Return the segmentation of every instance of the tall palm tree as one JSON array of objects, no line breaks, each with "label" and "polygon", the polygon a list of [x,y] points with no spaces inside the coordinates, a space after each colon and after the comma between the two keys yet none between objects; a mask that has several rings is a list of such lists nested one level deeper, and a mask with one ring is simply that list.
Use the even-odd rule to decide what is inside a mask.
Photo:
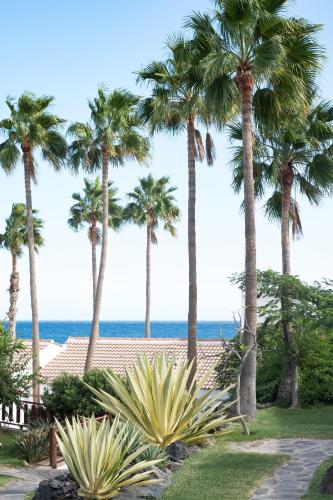
[{"label": "tall palm tree", "polygon": [[[255,190],[257,198],[261,198],[267,190],[273,187],[273,193],[265,203],[265,211],[268,218],[279,222],[281,230],[282,270],[283,275],[291,275],[290,242],[290,228],[294,237],[302,234],[302,226],[297,199],[298,195],[302,195],[313,205],[318,205],[325,195],[331,194],[333,186],[333,155],[332,151],[333,137],[333,103],[323,102],[313,103],[305,116],[288,112],[285,120],[279,120],[279,128],[262,128],[255,134],[254,161]],[[278,403],[289,404],[293,407],[298,407],[298,369],[297,354],[293,340],[291,322],[284,318],[283,325],[283,334],[286,355],[278,395]],[[241,149],[236,147],[233,160],[234,170],[233,185],[236,191],[239,191],[243,182],[243,153]],[[241,140],[242,136],[242,130],[240,125],[236,125],[230,128],[231,138]],[[290,298],[286,295],[280,299],[282,308],[287,309]]]},{"label": "tall palm tree", "polygon": [[244,165],[245,250],[245,317],[243,335],[243,341],[249,350],[242,373],[240,392],[242,413],[252,420],[256,418],[256,351],[257,290],[256,277],[256,233],[253,170],[253,108],[256,115],[268,121],[275,115],[282,103],[294,106],[299,103],[305,105],[309,88],[314,84],[310,73],[318,68],[318,60],[322,50],[314,42],[313,37],[317,27],[311,26],[303,20],[289,19],[284,16],[284,11],[288,4],[288,0],[216,0],[214,15],[195,13],[187,19],[186,26],[193,31],[196,44],[202,47],[208,47],[207,54],[202,63],[208,88],[207,95],[219,107],[225,107],[228,100],[237,98],[241,116]]},{"label": "tall palm tree", "polygon": [[150,339],[150,321],[151,299],[151,244],[157,244],[156,230],[160,222],[164,223],[164,229],[169,232],[172,236],[176,236],[176,230],[174,223],[178,221],[180,212],[175,203],[174,192],[177,188],[169,185],[169,178],[165,176],[155,180],[150,173],[146,178],[139,179],[139,185],[134,190],[127,195],[131,201],[125,208],[125,218],[139,226],[146,226],[147,239],[146,244],[146,303],[145,326],[145,337]]},{"label": "tall palm tree", "polygon": [[[192,377],[196,370],[197,356],[196,334],[197,330],[197,279],[196,256],[196,161],[202,161],[206,155],[208,165],[212,165],[215,158],[215,150],[212,138],[208,130],[211,120],[211,110],[206,102],[202,84],[202,75],[199,70],[200,50],[194,48],[189,41],[185,40],[181,35],[167,41],[168,54],[165,61],[160,62],[154,61],[138,72],[138,81],[148,83],[152,88],[152,96],[142,101],[141,112],[152,133],[163,131],[175,133],[187,132],[188,202],[188,247],[189,269],[188,322],[188,360],[193,363]],[[201,122],[207,129],[205,146],[198,126]]]},{"label": "tall palm tree", "polygon": [[[99,225],[102,223],[103,207],[103,195],[101,183],[98,176],[93,182],[85,178],[84,181],[85,186],[83,190],[83,196],[79,193],[75,193],[71,196],[75,201],[74,205],[70,208],[70,213],[71,217],[68,219],[68,223],[71,228],[76,231],[83,228],[84,224],[88,224],[88,237],[91,244],[92,258],[93,303],[94,308],[97,283],[97,267],[96,248],[101,242],[101,233]],[[118,230],[122,222],[122,209],[118,202],[119,199],[116,197],[118,190],[113,187],[113,182],[108,182],[109,190],[108,196],[109,198],[109,205],[108,209],[109,215],[109,226],[114,230]]]},{"label": "tall palm tree", "polygon": [[135,160],[141,163],[145,162],[149,156],[149,140],[141,134],[142,121],[137,114],[138,97],[123,89],[117,89],[109,93],[102,88],[98,88],[98,97],[89,102],[91,114],[91,124],[75,123],[69,127],[68,133],[74,138],[69,150],[69,162],[75,172],[81,167],[88,172],[102,168],[102,196],[103,200],[101,256],[96,289],[95,303],[90,338],[85,366],[85,372],[91,368],[95,343],[97,339],[101,305],[103,284],[106,266],[108,241],[109,213],[109,191],[108,187],[109,177],[109,164],[116,166],[123,165],[126,160]]},{"label": "tall palm tree", "polygon": [[[29,253],[31,306],[32,314],[32,349],[33,353],[32,360],[33,373],[37,375],[40,367],[38,311],[34,236],[33,227],[33,215],[31,185],[31,180],[36,180],[36,152],[40,151],[42,159],[52,165],[56,171],[60,170],[66,157],[67,149],[66,141],[59,131],[65,120],[50,112],[50,106],[54,103],[54,98],[50,96],[44,96],[38,97],[31,93],[24,93],[16,102],[11,98],[5,100],[10,112],[10,117],[0,121],[0,128],[7,138],[0,145],[0,163],[6,172],[11,172],[21,160],[24,167],[24,176],[26,200],[28,245]],[[38,402],[40,398],[39,381],[34,377],[33,386],[33,401]]]},{"label": "tall palm tree", "polygon": [[[6,220],[5,232],[0,235],[0,246],[11,252],[12,265],[9,290],[10,298],[10,303],[7,315],[9,320],[9,331],[14,339],[16,336],[16,324],[17,304],[19,288],[19,273],[17,270],[17,257],[21,257],[23,253],[23,246],[27,246],[28,242],[27,231],[27,223],[26,206],[22,203],[13,203],[10,216]],[[41,234],[41,230],[43,227],[43,221],[37,217],[37,210],[33,210],[33,227],[35,251],[37,252],[39,247],[43,245],[44,241]]]}]

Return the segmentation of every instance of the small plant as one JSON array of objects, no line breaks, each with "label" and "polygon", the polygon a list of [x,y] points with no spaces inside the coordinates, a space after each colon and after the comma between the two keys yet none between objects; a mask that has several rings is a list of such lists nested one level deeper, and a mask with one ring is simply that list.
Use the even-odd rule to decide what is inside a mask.
[{"label": "small plant", "polygon": [[[213,396],[212,390],[206,391],[203,395],[199,393],[214,370],[214,366],[198,381],[195,376],[188,390],[187,386],[191,371],[192,365],[182,364],[177,364],[174,359],[169,360],[167,354],[163,351],[161,355],[155,355],[151,362],[146,354],[141,356],[135,365],[133,371],[126,369],[126,385],[121,377],[110,371],[104,371],[105,377],[109,383],[115,396],[103,390],[90,387],[102,407],[109,413],[118,414],[124,419],[139,427],[148,441],[159,445],[165,448],[177,440],[181,440],[190,444],[204,442],[211,436],[211,432],[223,426],[223,430],[218,431],[215,435],[223,435],[229,432],[225,427],[226,423],[237,418],[227,418],[222,412],[221,398],[230,390],[230,386]],[[234,402],[229,402],[223,409],[231,406]]]},{"label": "small plant", "polygon": [[150,479],[151,473],[150,466],[157,464],[159,460],[145,460],[137,461],[147,446],[136,447],[140,431],[130,428],[129,424],[120,422],[117,416],[112,425],[105,417],[100,424],[94,417],[82,421],[74,416],[71,424],[67,418],[64,427],[57,421],[60,435],[56,437],[62,454],[71,473],[80,486],[78,493],[86,499],[96,499],[100,500],[113,498],[119,493],[121,488],[133,484],[141,486],[158,482],[156,479]]},{"label": "small plant", "polygon": [[22,431],[16,441],[16,445],[19,447],[23,454],[25,459],[28,463],[35,463],[44,459],[48,456],[49,444],[49,422],[37,419],[30,423],[25,431]]}]

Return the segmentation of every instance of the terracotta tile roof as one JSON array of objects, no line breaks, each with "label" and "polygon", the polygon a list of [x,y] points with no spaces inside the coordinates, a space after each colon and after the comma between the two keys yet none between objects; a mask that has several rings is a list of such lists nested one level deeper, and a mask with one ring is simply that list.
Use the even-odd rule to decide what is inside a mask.
[{"label": "terracotta tile roof", "polygon": [[[54,340],[42,339],[44,340],[40,340],[40,351],[44,350],[46,348],[51,344],[55,344],[60,345],[53,341]],[[25,344],[27,348],[28,349],[32,349],[32,340],[30,339],[19,339],[17,340],[22,340],[23,344]]]},{"label": "terracotta tile roof", "polygon": [[[138,354],[145,352],[151,354],[160,352],[164,349],[171,355],[175,355],[177,360],[182,361],[186,360],[187,352],[187,343],[186,339],[161,339],[157,338],[148,340],[136,338],[101,338],[97,340],[92,366],[100,368],[110,368],[118,374],[123,374],[125,364],[129,367],[136,361]],[[62,350],[57,356],[42,369],[42,374],[47,380],[51,380],[64,371],[83,376],[84,366],[89,340],[89,337],[69,337]],[[207,369],[217,362],[222,348],[219,340],[200,340],[197,342],[198,356],[198,373],[199,377],[203,375]],[[215,387],[215,375],[212,375],[206,384],[206,388]]]}]

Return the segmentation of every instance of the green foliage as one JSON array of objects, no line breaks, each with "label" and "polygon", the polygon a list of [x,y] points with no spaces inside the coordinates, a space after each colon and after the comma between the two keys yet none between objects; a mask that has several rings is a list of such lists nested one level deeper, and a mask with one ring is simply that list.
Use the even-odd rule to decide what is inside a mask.
[{"label": "green foliage", "polygon": [[5,139],[0,145],[0,162],[5,171],[9,172],[15,168],[19,160],[23,159],[21,147],[23,145],[30,147],[30,175],[34,180],[36,177],[36,167],[35,150],[39,149],[44,160],[51,163],[54,168],[58,170],[62,167],[66,158],[67,150],[67,144],[64,138],[59,131],[65,121],[49,111],[54,101],[53,96],[37,96],[30,92],[25,92],[16,101],[9,96],[6,100],[6,104],[10,112],[10,117],[0,121],[0,129],[5,134]]},{"label": "green foliage", "polygon": [[78,376],[67,373],[62,373],[52,381],[50,385],[46,388],[42,397],[46,408],[56,417],[62,419],[66,416],[78,413],[80,401],[80,390],[82,384]]},{"label": "green foliage", "polygon": [[0,402],[5,405],[9,405],[18,402],[26,396],[29,392],[34,376],[30,374],[30,369],[31,356],[23,342],[13,338],[9,332],[5,329],[3,324],[0,322]]},{"label": "green foliage", "polygon": [[[87,223],[89,227],[88,232],[88,236],[91,241],[92,237],[92,228],[93,224],[101,224],[103,211],[103,192],[101,183],[98,176],[93,182],[85,178],[84,183],[83,196],[79,193],[75,193],[71,196],[75,201],[74,205],[70,208],[70,217],[67,222],[71,228],[76,231],[80,229]],[[115,230],[118,230],[123,220],[123,212],[121,207],[118,203],[117,192],[119,191],[114,187],[112,182],[108,182],[109,189],[108,194],[109,206],[108,204],[109,222],[109,227]],[[100,243],[101,239],[100,229],[97,225],[96,230],[96,243]]]},{"label": "green foliage", "polygon": [[[299,366],[299,398],[302,405],[333,402],[333,281],[326,280],[309,285],[303,282],[296,276],[285,276],[268,269],[268,271],[258,271],[258,296],[264,298],[264,304],[258,309],[261,320],[257,333],[258,337],[258,352],[257,391],[258,401],[264,403],[275,401],[280,380],[283,360],[286,353],[283,341],[282,321],[287,320],[292,325],[293,350],[296,354]],[[244,288],[244,275],[236,275],[231,280]],[[288,294],[290,300],[286,307],[282,310],[280,299]]]},{"label": "green foliage", "polygon": [[43,401],[47,409],[57,418],[62,420],[66,417],[70,417],[76,415],[89,417],[93,414],[97,416],[105,415],[105,411],[101,409],[100,405],[95,402],[92,394],[85,384],[85,383],[95,388],[111,392],[111,388],[104,376],[104,370],[98,369],[91,369],[86,373],[82,380],[79,376],[64,372],[54,379],[49,386],[45,390],[43,396]]},{"label": "green foliage", "polygon": [[[14,255],[21,256],[23,251],[21,246],[27,246],[28,242],[27,229],[27,217],[25,204],[21,203],[14,203],[12,206],[12,210],[10,216],[6,220],[6,225],[5,232],[0,235],[0,246],[10,251]],[[35,249],[36,253],[38,251],[38,247],[42,246],[44,242],[41,232],[44,224],[42,220],[37,217],[38,211],[33,209],[33,229]]]},{"label": "green foliage", "polygon": [[27,429],[21,432],[16,440],[16,444],[24,456],[24,457],[28,463],[35,463],[44,459],[48,456],[49,448],[49,431],[50,427],[48,422],[40,420],[34,420],[28,425]]},{"label": "green foliage", "polygon": [[78,418],[73,418],[71,424],[67,418],[65,428],[58,421],[59,434],[57,438],[60,449],[68,467],[80,487],[78,493],[86,499],[109,499],[117,495],[123,487],[130,485],[136,485],[140,486],[157,483],[157,479],[150,479],[151,473],[151,466],[157,464],[158,460],[147,461],[143,460],[137,460],[144,450],[145,446],[139,447],[134,451],[138,438],[139,431],[129,427],[129,423],[121,423],[117,416],[112,424],[106,419],[99,423],[92,417],[81,422]]},{"label": "green foliage", "polygon": [[80,415],[89,417],[93,414],[97,416],[102,415],[105,413],[103,409],[101,409],[100,405],[95,401],[91,392],[85,384],[87,384],[97,389],[98,388],[107,391],[111,392],[111,387],[104,375],[104,369],[92,369],[85,373],[83,377],[83,383],[81,382],[80,396],[80,400],[78,410],[78,414]]},{"label": "green foliage", "polygon": [[151,243],[157,243],[157,239],[155,231],[158,226],[159,222],[164,223],[164,229],[168,231],[172,236],[176,236],[176,229],[174,225],[179,219],[179,208],[177,207],[173,193],[177,188],[169,185],[169,178],[165,176],[159,179],[155,180],[150,173],[146,178],[139,179],[139,185],[132,192],[127,195],[131,201],[125,208],[124,213],[126,218],[139,226],[147,225],[151,225]]},{"label": "green foliage", "polygon": [[207,441],[211,432],[223,426],[223,430],[218,431],[215,435],[225,435],[228,431],[225,425],[230,421],[222,411],[233,403],[221,408],[221,398],[229,388],[212,396],[212,389],[199,397],[200,392],[214,368],[210,370],[199,380],[194,376],[192,383],[187,387],[191,371],[192,365],[176,363],[174,359],[168,359],[167,352],[163,351],[160,355],[156,354],[152,360],[145,354],[139,357],[132,372],[126,368],[126,376],[127,386],[121,378],[111,371],[105,371],[105,376],[116,396],[105,391],[89,387],[102,406],[106,411],[122,417],[125,421],[129,421],[141,429],[147,440],[165,448],[177,440],[181,440],[190,443],[198,443]]},{"label": "green foliage", "polygon": [[68,127],[68,133],[73,140],[68,149],[69,166],[75,173],[81,168],[85,171],[91,173],[101,168],[102,160],[102,149],[106,148],[110,163],[115,166],[121,166],[128,160],[135,160],[141,163],[145,163],[149,157],[150,144],[148,138],[140,134],[143,123],[137,112],[138,97],[123,89],[116,89],[111,92],[107,92],[101,86],[98,90],[98,97],[88,102],[91,113],[91,125],[77,122]]}]

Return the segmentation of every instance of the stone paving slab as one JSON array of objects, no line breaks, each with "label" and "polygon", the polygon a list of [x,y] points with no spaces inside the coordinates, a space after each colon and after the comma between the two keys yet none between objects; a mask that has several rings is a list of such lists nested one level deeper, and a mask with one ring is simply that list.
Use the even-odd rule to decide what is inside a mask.
[{"label": "stone paving slab", "polygon": [[54,477],[60,473],[60,469],[53,470],[46,466],[28,467],[4,467],[0,466],[0,474],[12,476],[16,478],[7,485],[1,488],[0,489],[0,500],[24,500],[25,495],[37,489],[38,486],[41,481]]},{"label": "stone paving slab", "polygon": [[274,474],[270,477],[264,479],[252,496],[252,500],[299,500],[308,490],[309,484],[317,467],[326,459],[333,456],[333,440],[299,439],[268,439],[258,441],[237,443],[232,445],[232,448],[239,451],[272,454],[283,454],[290,455],[289,461],[277,468]]}]

